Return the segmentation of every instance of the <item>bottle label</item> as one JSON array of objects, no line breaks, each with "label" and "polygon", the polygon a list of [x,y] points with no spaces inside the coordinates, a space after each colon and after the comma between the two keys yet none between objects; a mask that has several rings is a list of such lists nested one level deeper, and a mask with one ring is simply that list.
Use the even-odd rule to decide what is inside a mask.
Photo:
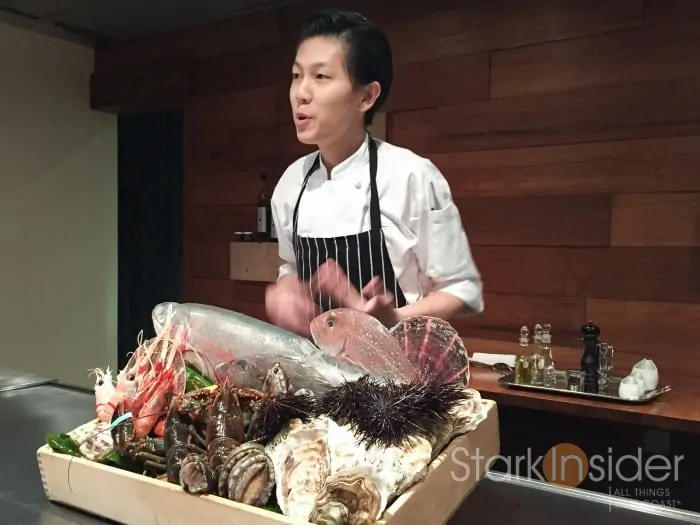
[{"label": "bottle label", "polygon": [[267,215],[265,207],[257,207],[257,229],[258,233],[267,233]]}]

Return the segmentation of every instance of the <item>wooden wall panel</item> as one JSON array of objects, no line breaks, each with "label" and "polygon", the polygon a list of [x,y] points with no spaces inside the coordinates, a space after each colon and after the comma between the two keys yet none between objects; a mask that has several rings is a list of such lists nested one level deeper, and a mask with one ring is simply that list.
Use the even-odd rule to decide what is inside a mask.
[{"label": "wooden wall panel", "polygon": [[560,248],[538,247],[489,247],[475,246],[473,251],[483,275],[487,290],[499,293],[512,293],[526,295],[542,295],[607,298],[644,301],[679,302],[700,302],[700,249],[666,248]]},{"label": "wooden wall panel", "polygon": [[468,54],[499,49],[519,47],[545,42],[622,30],[642,26],[642,0],[624,0],[613,2],[598,0],[588,2],[574,1],[565,8],[558,0],[543,0],[535,2],[519,2],[515,0],[492,0],[487,2],[464,3],[457,9],[440,9],[433,3],[433,12],[423,17],[412,17],[387,25],[385,29],[394,48],[397,62],[430,60],[445,56]]},{"label": "wooden wall panel", "polygon": [[201,206],[193,208],[190,220],[193,236],[200,240],[215,240],[234,241],[236,232],[254,232],[256,227],[256,206]]},{"label": "wooden wall panel", "polygon": [[586,311],[586,301],[581,297],[562,297],[542,295],[525,295],[486,293],[484,299],[486,307],[483,316],[458,318],[452,322],[465,337],[474,337],[518,341],[520,327],[525,324],[531,329],[537,323],[550,323],[558,345],[577,345],[580,338],[580,330]]},{"label": "wooden wall panel", "polygon": [[192,113],[193,124],[197,132],[218,128],[245,129],[251,127],[274,127],[276,123],[276,100],[277,94],[274,86],[263,87],[198,97],[193,99],[190,109]]},{"label": "wooden wall panel", "polygon": [[624,194],[615,196],[612,209],[611,244],[615,246],[656,246],[679,247],[700,247],[700,193],[657,193],[653,194]]},{"label": "wooden wall panel", "polygon": [[[489,88],[489,56],[485,53],[476,55],[460,56],[452,56],[435,60],[397,65],[395,72],[396,87],[391,93],[387,101],[386,110],[391,111],[411,110],[434,106],[435,101],[448,105],[460,104],[466,101],[487,100]],[[426,81],[417,81],[417,79],[426,79]],[[433,81],[427,79],[445,79]]]},{"label": "wooden wall panel", "polygon": [[[403,116],[401,125],[394,128],[396,142],[408,147],[420,147],[425,153],[436,153],[507,148],[683,135],[700,133],[700,99],[694,95],[700,91],[700,77],[688,77],[669,82],[663,81],[643,83],[625,86],[604,86],[570,92],[555,92],[498,99],[452,106],[442,106],[426,112],[414,112],[409,116]],[[426,116],[433,124],[421,128],[420,123]]]},{"label": "wooden wall panel", "polygon": [[610,244],[610,197],[606,195],[587,196],[542,196],[526,197],[496,196],[459,198],[455,201],[461,212],[462,220],[471,244],[475,246],[606,246]]},{"label": "wooden wall panel", "polygon": [[596,320],[601,326],[601,336],[610,341],[615,341],[616,348],[623,352],[637,353],[642,355],[663,358],[663,356],[697,359],[697,342],[700,338],[700,304],[645,302],[588,299],[586,309],[587,318]]},{"label": "wooden wall panel", "polygon": [[492,54],[490,94],[493,98],[579,89],[595,86],[607,86],[654,81],[666,82],[679,77],[696,75],[700,67],[700,29],[694,27],[680,32],[676,27],[672,32],[665,28],[645,28],[622,33],[618,32],[590,37],[553,42],[520,48],[497,51]]},{"label": "wooden wall panel", "polygon": [[[455,152],[430,155],[433,161],[448,178],[454,195],[458,197],[477,195],[499,196],[554,195],[574,195],[700,191],[700,135],[667,138],[589,143],[498,150]],[[397,130],[392,128],[395,136]]]},{"label": "wooden wall panel", "polygon": [[191,246],[191,252],[188,254],[191,261],[191,274],[187,277],[194,278],[219,279],[225,279],[229,278],[229,241],[223,239],[209,240],[200,240],[195,236]]},{"label": "wooden wall panel", "polygon": [[192,287],[187,296],[187,301],[190,302],[209,304],[223,308],[231,308],[233,304],[233,294],[234,282],[228,279],[210,279],[196,278],[192,280]]},{"label": "wooden wall panel", "polygon": [[[556,0],[468,2],[440,0],[436,2],[343,0],[337,6],[363,11],[387,32],[394,52],[395,82],[386,108],[386,139],[430,158],[448,179],[484,279],[486,311],[479,316],[453,320],[464,336],[516,341],[520,324],[552,323],[555,343],[577,346],[580,326],[590,318],[602,326],[603,337],[616,344],[620,362],[630,364],[645,354],[687,381],[682,372],[700,364],[697,352],[700,294],[700,3],[692,0]],[[314,8],[331,6],[326,0],[305,0],[275,10],[141,40],[104,46],[97,50],[91,105],[107,110],[134,111],[178,105],[185,109],[185,287],[187,299],[222,305],[265,319],[264,284],[229,280],[229,242],[234,231],[252,229],[260,172],[266,172],[272,185],[292,160],[313,150],[295,140],[288,97],[290,66],[301,23]]]}]

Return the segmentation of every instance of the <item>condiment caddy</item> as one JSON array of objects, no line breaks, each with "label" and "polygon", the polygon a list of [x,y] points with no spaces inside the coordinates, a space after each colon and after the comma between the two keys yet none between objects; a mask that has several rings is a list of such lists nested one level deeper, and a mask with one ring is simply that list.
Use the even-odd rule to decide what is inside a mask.
[{"label": "condiment caddy", "polygon": [[567,395],[628,403],[646,403],[671,390],[671,385],[659,385],[659,375],[657,367],[651,359],[644,359],[635,364],[627,377],[614,377],[609,375],[613,368],[614,348],[612,344],[599,340],[600,328],[591,321],[581,327],[582,352],[579,369],[557,370],[553,357],[552,347],[551,324],[534,324],[532,344],[530,344],[530,329],[526,326],[521,327],[519,341],[520,353],[517,357],[514,372],[498,379],[503,384],[510,387]]}]

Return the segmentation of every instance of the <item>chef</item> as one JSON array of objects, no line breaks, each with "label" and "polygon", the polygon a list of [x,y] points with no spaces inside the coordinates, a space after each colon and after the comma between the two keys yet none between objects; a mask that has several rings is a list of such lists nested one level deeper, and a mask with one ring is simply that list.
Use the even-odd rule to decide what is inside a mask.
[{"label": "chef", "polygon": [[[482,283],[446,179],[432,162],[404,148],[374,138],[366,131],[390,93],[392,81],[392,56],[388,38],[362,15],[340,11],[321,11],[313,15],[304,27],[292,67],[290,101],[298,140],[319,149],[293,162],[280,177],[271,200],[273,222],[279,239],[279,255],[283,262],[276,283],[266,289],[266,311],[271,321],[289,330],[308,336],[310,320],[322,311],[339,306],[361,309],[390,326],[410,315],[430,315],[448,320],[458,314],[477,314],[484,310]],[[415,79],[419,82],[441,81],[445,79]]]}]

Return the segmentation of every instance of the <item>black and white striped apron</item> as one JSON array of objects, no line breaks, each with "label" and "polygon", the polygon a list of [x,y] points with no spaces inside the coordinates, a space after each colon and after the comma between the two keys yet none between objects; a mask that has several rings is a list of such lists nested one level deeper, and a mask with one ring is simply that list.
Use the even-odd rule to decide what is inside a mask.
[{"label": "black and white striped apron", "polygon": [[[377,168],[377,146],[375,140],[369,137],[370,196],[370,230],[349,236],[325,238],[303,237],[298,235],[297,231],[299,207],[303,193],[311,176],[320,166],[320,152],[316,157],[312,165],[305,176],[295,207],[293,217],[293,241],[296,263],[300,278],[306,282],[310,282],[317,269],[328,259],[334,259],[347,275],[352,285],[360,292],[376,276],[380,277],[386,291],[393,294],[396,308],[405,306],[407,302],[403,292],[397,281],[394,269],[388,253],[382,229],[378,191],[376,182]],[[318,296],[318,303],[321,310],[326,311],[337,306],[328,296]]]}]

